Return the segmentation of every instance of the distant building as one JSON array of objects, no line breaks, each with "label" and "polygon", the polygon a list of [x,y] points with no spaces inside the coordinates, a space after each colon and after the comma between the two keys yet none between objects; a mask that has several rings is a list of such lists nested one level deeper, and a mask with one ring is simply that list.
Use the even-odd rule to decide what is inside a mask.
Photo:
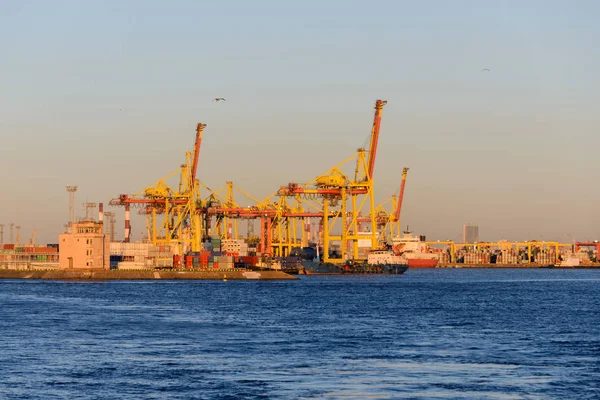
[{"label": "distant building", "polygon": [[73,224],[72,233],[59,234],[59,251],[60,269],[110,269],[110,236],[103,234],[103,223],[94,221],[86,221]]},{"label": "distant building", "polygon": [[474,243],[479,242],[479,230],[478,225],[474,224],[465,224],[464,227],[463,235],[464,243]]}]

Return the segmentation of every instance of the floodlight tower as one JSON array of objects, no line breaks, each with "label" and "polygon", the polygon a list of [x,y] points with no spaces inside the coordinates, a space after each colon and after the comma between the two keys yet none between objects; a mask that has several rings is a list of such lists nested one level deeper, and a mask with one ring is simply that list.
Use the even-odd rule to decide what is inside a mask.
[{"label": "floodlight tower", "polygon": [[4,243],[4,226],[5,226],[4,224],[0,224],[0,243]]},{"label": "floodlight tower", "polygon": [[76,185],[69,185],[65,187],[67,188],[66,189],[69,194],[69,213],[68,232],[72,234],[72,225],[74,224],[75,220],[75,193],[77,190],[78,186]]},{"label": "floodlight tower", "polygon": [[9,225],[10,229],[10,243],[14,243],[14,239],[13,230],[15,224],[14,223],[10,223]]},{"label": "floodlight tower", "polygon": [[85,202],[84,205],[86,212],[85,220],[88,221],[94,221],[95,219],[94,217],[95,211],[94,211],[97,206],[97,203],[91,202]]}]

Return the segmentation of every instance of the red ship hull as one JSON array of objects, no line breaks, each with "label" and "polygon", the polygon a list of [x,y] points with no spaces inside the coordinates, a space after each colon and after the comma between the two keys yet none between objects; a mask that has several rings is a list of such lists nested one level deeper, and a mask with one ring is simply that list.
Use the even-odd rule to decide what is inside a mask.
[{"label": "red ship hull", "polygon": [[439,260],[435,258],[426,259],[410,258],[408,260],[408,264],[409,268],[435,268],[437,265]]}]

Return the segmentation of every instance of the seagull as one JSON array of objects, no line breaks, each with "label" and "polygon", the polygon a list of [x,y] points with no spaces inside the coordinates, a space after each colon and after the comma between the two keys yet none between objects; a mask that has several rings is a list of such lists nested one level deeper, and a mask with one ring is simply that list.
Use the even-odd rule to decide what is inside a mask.
[{"label": "seagull", "polygon": [[216,97],[213,101],[217,102],[222,101],[226,101],[226,99],[221,97],[217,98]]},{"label": "seagull", "polygon": [[489,68],[488,68],[481,69],[481,72],[486,72],[484,71],[490,72],[490,69]]}]

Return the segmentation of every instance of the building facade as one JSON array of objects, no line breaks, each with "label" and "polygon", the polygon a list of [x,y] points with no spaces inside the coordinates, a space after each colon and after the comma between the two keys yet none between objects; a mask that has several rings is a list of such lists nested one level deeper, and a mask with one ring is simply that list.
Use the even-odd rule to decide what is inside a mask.
[{"label": "building facade", "polygon": [[104,234],[103,223],[94,221],[86,221],[73,224],[72,233],[59,234],[59,265],[60,269],[110,269],[110,240],[109,236]]},{"label": "building facade", "polygon": [[478,225],[474,224],[465,224],[464,227],[463,233],[463,237],[464,243],[475,243],[479,242],[479,230]]}]

